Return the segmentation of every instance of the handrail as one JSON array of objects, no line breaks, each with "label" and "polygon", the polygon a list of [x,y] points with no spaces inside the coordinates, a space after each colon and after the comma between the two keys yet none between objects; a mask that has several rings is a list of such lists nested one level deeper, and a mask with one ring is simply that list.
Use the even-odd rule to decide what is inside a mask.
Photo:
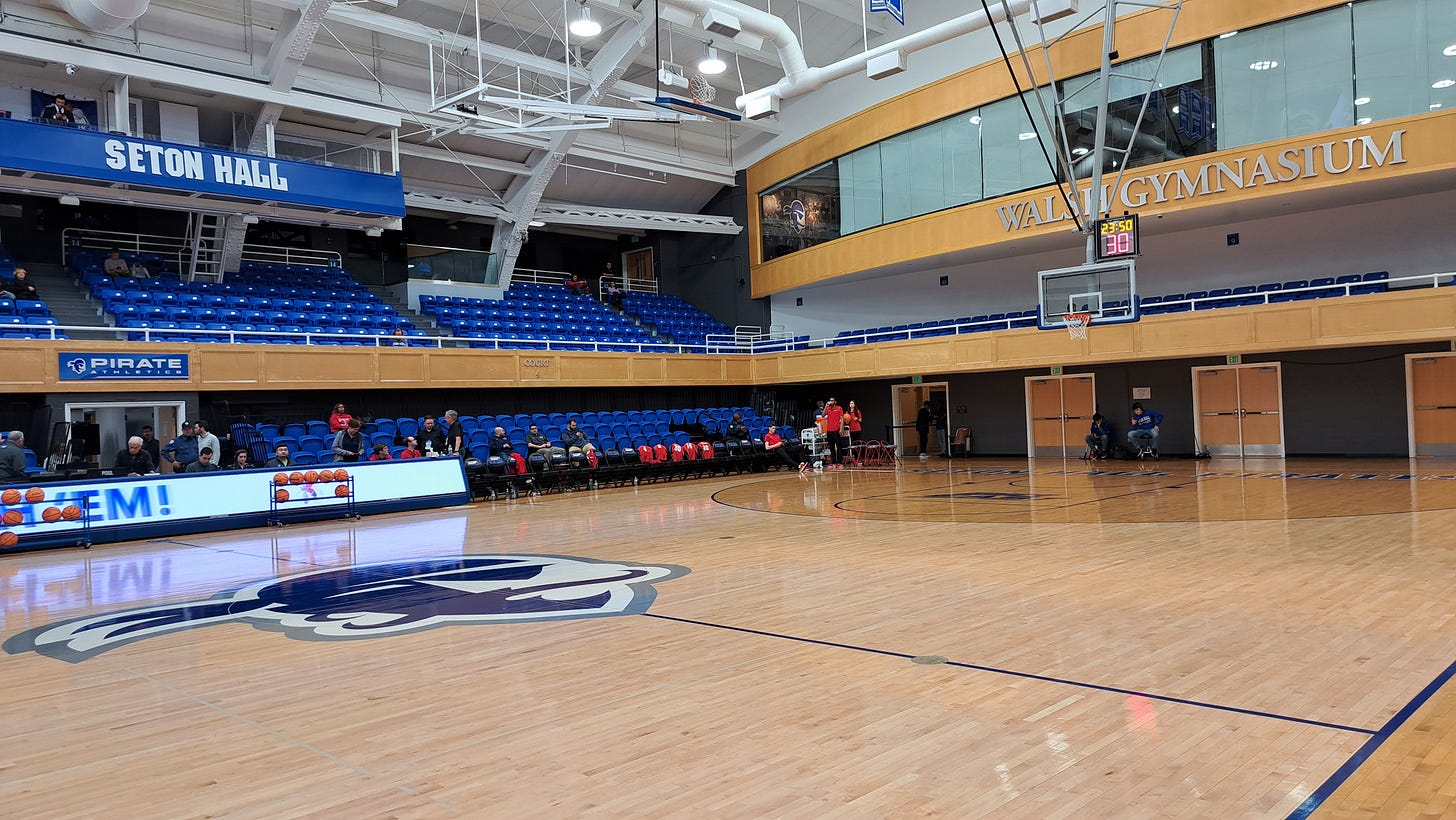
[{"label": "handrail", "polygon": [[[183,237],[100,230],[87,228],[67,228],[62,231],[61,243],[62,259],[66,260],[66,252],[73,248],[109,251],[114,248],[130,253],[154,253],[167,257],[175,263],[174,271],[184,272],[190,241]],[[342,257],[339,252],[256,244],[244,244],[242,261],[306,265],[326,267],[342,267]]]}]

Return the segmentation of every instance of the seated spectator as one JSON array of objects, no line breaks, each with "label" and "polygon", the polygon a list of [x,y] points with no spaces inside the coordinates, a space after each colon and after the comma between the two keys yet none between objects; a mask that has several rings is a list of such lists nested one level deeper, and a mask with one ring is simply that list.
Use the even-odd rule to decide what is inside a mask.
[{"label": "seated spectator", "polygon": [[357,462],[364,458],[368,444],[361,432],[363,424],[357,419],[350,418],[346,427],[336,435],[332,448],[336,461],[347,462]]},{"label": "seated spectator", "polygon": [[22,268],[15,268],[13,281],[5,283],[4,289],[14,295],[10,298],[30,300],[39,300],[38,292],[33,283],[29,281],[26,269]]},{"label": "seated spectator", "polygon": [[347,410],[343,403],[339,403],[334,408],[329,420],[329,431],[336,434],[342,431],[347,427],[349,422],[353,417]]},{"label": "seated spectator", "polygon": [[564,449],[553,445],[550,441],[539,429],[538,425],[532,424],[529,428],[526,441],[528,455],[540,453],[543,457],[544,461],[542,469],[546,470],[551,468],[553,455],[566,453]]},{"label": "seated spectator", "polygon": [[388,445],[382,443],[374,444],[372,452],[368,460],[372,462],[377,461],[392,460]]},{"label": "seated spectator", "polygon": [[395,327],[388,342],[389,345],[398,347],[407,346],[406,335],[403,328]]},{"label": "seated spectator", "polygon": [[571,418],[561,437],[569,455],[583,454],[591,466],[596,467],[595,447],[588,439],[584,431],[579,428],[577,419]]},{"label": "seated spectator", "polygon": [[747,440],[751,438],[749,430],[745,423],[741,413],[735,412],[726,430],[726,436],[730,439],[738,441]]},{"label": "seated spectator", "polygon": [[809,463],[805,460],[801,449],[785,440],[778,434],[776,425],[769,425],[763,439],[766,450],[770,453],[776,453],[791,466],[796,466],[801,472],[809,469]]},{"label": "seated spectator", "polygon": [[[232,470],[242,470],[253,469],[258,466],[252,462],[250,450],[246,448],[237,449],[233,460],[226,465],[225,469]],[[283,450],[287,449],[285,444]]]},{"label": "seated spectator", "polygon": [[607,304],[614,309],[619,310],[623,309],[623,293],[617,285],[615,278],[607,278],[604,274],[603,281],[607,302]]},{"label": "seated spectator", "polygon": [[1149,449],[1154,456],[1158,455],[1158,441],[1163,415],[1155,411],[1147,411],[1140,402],[1135,402],[1132,406],[1132,414],[1130,428],[1127,434],[1127,440],[1137,453]]},{"label": "seated spectator", "polygon": [[267,461],[265,466],[269,468],[288,468],[295,465],[290,455],[290,447],[286,444],[279,444],[275,449],[275,456]]},{"label": "seated spectator", "polygon": [[12,292],[6,289],[4,285],[0,285],[0,300],[10,300],[12,301],[16,299],[16,295]]},{"label": "seated spectator", "polygon": [[121,256],[119,249],[113,249],[110,255],[103,261],[103,271],[106,275],[114,277],[126,277],[130,275],[130,267],[126,261]]},{"label": "seated spectator", "polygon": [[572,273],[565,282],[568,292],[574,295],[587,295],[587,283],[577,273]]},{"label": "seated spectator", "polygon": [[149,279],[151,276],[149,269],[143,265],[139,260],[131,265],[129,272],[132,278],[141,279]]},{"label": "seated spectator", "polygon": [[155,472],[156,466],[152,462],[150,456],[143,447],[143,439],[139,436],[133,436],[128,441],[127,448],[120,452],[117,457],[114,468],[116,472],[133,476],[137,476]]},{"label": "seated spectator", "polygon": [[404,449],[398,455],[398,459],[415,459],[422,458],[423,454],[418,448],[418,443],[416,437],[412,436],[406,436],[404,440]]},{"label": "seated spectator", "polygon": [[[184,421],[179,434],[161,450],[162,458],[171,465],[173,472],[182,472],[188,464],[196,461],[200,445],[194,434],[194,423]],[[139,436],[138,441],[142,440]]]},{"label": "seated spectator", "polygon": [[214,453],[212,447],[202,447],[199,451],[199,456],[197,461],[187,465],[185,472],[190,473],[195,473],[217,471],[221,469],[219,465],[213,462],[213,457]]},{"label": "seated spectator", "polygon": [[4,441],[0,443],[0,483],[21,481],[26,478],[24,448],[24,432],[16,430],[8,433]]},{"label": "seated spectator", "polygon": [[514,452],[514,446],[507,436],[503,427],[496,426],[488,441],[490,456],[500,456],[505,460],[508,474],[523,474],[526,470],[524,457]]}]

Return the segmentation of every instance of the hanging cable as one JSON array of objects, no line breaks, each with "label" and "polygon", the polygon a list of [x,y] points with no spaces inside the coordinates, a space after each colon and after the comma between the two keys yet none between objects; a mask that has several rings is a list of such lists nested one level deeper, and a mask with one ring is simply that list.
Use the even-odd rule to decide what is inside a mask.
[{"label": "hanging cable", "polygon": [[[1035,120],[1027,103],[1009,56],[1000,34],[992,20],[992,16],[986,0],[979,0],[986,16],[1004,63],[1029,122],[1035,127]],[[1049,153],[1039,131],[1037,137],[1038,145],[1050,171],[1053,175],[1054,182],[1064,201],[1069,201],[1067,191],[1059,177],[1058,170]],[[1073,209],[1071,215],[1079,231],[1086,232],[1090,227],[1084,226],[1079,216],[1080,209]]]}]

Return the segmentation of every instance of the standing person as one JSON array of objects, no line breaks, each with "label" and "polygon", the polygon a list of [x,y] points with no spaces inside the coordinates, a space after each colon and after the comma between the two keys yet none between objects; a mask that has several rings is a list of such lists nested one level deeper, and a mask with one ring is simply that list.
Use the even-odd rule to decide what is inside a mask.
[{"label": "standing person", "polygon": [[445,452],[447,444],[445,430],[437,425],[434,415],[426,415],[423,420],[423,424],[417,434],[416,440],[422,447],[425,455],[431,457]]},{"label": "standing person", "polygon": [[29,300],[39,300],[38,291],[33,283],[29,280],[27,271],[23,268],[16,268],[13,275],[13,280],[5,285],[6,290],[10,291],[16,299]]},{"label": "standing person", "polygon": [[254,469],[257,465],[253,463],[250,451],[246,448],[238,448],[235,453],[233,460],[228,463],[224,469],[231,470],[243,470]]},{"label": "standing person", "polygon": [[358,419],[351,418],[348,422],[346,427],[336,435],[332,448],[336,461],[345,462],[359,462],[364,456],[368,445],[361,431],[362,425]]},{"label": "standing person", "polygon": [[143,442],[139,436],[133,436],[128,441],[127,448],[120,452],[117,457],[114,468],[115,472],[133,476],[137,476],[155,472],[155,466],[142,446]]},{"label": "standing person", "polygon": [[1140,402],[1135,402],[1132,406],[1131,426],[1126,438],[1137,453],[1145,449],[1150,450],[1154,457],[1158,456],[1158,440],[1163,415],[1155,411],[1147,411]]},{"label": "standing person", "polygon": [[446,452],[450,454],[463,454],[465,438],[463,427],[459,421],[459,415],[454,409],[446,411],[445,418],[447,425],[446,434]]},{"label": "standing person", "polygon": [[60,125],[68,125],[72,124],[69,105],[65,94],[58,94],[53,98],[53,102],[45,106],[41,111],[40,118],[44,123]]},{"label": "standing person", "polygon": [[348,422],[354,417],[347,410],[343,402],[335,405],[332,413],[329,418],[329,426],[330,432],[336,434],[344,430],[348,426]]},{"label": "standing person", "polygon": [[862,427],[863,415],[855,401],[851,400],[848,405],[845,415],[845,420],[847,428],[846,445],[852,454],[852,449],[856,441],[862,441]]},{"label": "standing person", "polygon": [[[178,435],[164,447],[161,451],[164,460],[171,465],[172,472],[183,472],[187,465],[197,460],[200,445],[194,434],[194,422],[184,421]],[[136,441],[142,441],[141,437],[137,437]]]},{"label": "standing person", "polygon": [[1110,438],[1110,428],[1103,415],[1095,412],[1090,427],[1089,433],[1084,439],[1088,449],[1087,460],[1094,460],[1106,457]]},{"label": "standing person", "polygon": [[8,432],[4,441],[0,443],[0,483],[4,483],[21,481],[26,477],[25,466],[24,445],[25,437],[22,431],[16,430]]},{"label": "standing person", "polygon": [[932,416],[931,409],[931,402],[926,400],[918,412],[915,423],[915,427],[919,440],[919,459],[924,460],[928,459],[929,434]]},{"label": "standing person", "polygon": [[209,432],[208,426],[207,422],[199,420],[194,425],[199,451],[203,448],[207,448],[211,450],[213,454],[221,453],[222,449],[219,441],[217,437]]},{"label": "standing person", "polygon": [[823,424],[830,456],[829,460],[832,465],[843,465],[843,440],[842,433],[845,411],[837,402],[835,398],[831,397],[825,403],[824,419]]},{"label": "standing person", "polygon": [[143,440],[143,447],[153,459],[153,463],[159,465],[161,461],[160,441],[156,439],[153,428],[149,425],[143,427],[141,431],[141,436]]}]

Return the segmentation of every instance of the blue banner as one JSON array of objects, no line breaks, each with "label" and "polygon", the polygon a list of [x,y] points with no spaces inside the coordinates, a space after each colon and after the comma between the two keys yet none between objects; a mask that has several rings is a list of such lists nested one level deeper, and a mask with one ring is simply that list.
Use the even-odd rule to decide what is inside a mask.
[{"label": "blue banner", "polygon": [[903,10],[903,0],[869,0],[869,9],[870,13],[887,13],[894,17],[902,26],[906,23]]},{"label": "blue banner", "polygon": [[0,119],[0,167],[80,178],[355,212],[369,215],[404,216],[403,182],[398,175],[378,174],[108,134],[63,126]]},{"label": "blue banner", "polygon": [[185,380],[189,378],[189,362],[187,353],[143,353],[129,354],[73,352],[58,352],[58,371],[60,381],[101,380]]}]

